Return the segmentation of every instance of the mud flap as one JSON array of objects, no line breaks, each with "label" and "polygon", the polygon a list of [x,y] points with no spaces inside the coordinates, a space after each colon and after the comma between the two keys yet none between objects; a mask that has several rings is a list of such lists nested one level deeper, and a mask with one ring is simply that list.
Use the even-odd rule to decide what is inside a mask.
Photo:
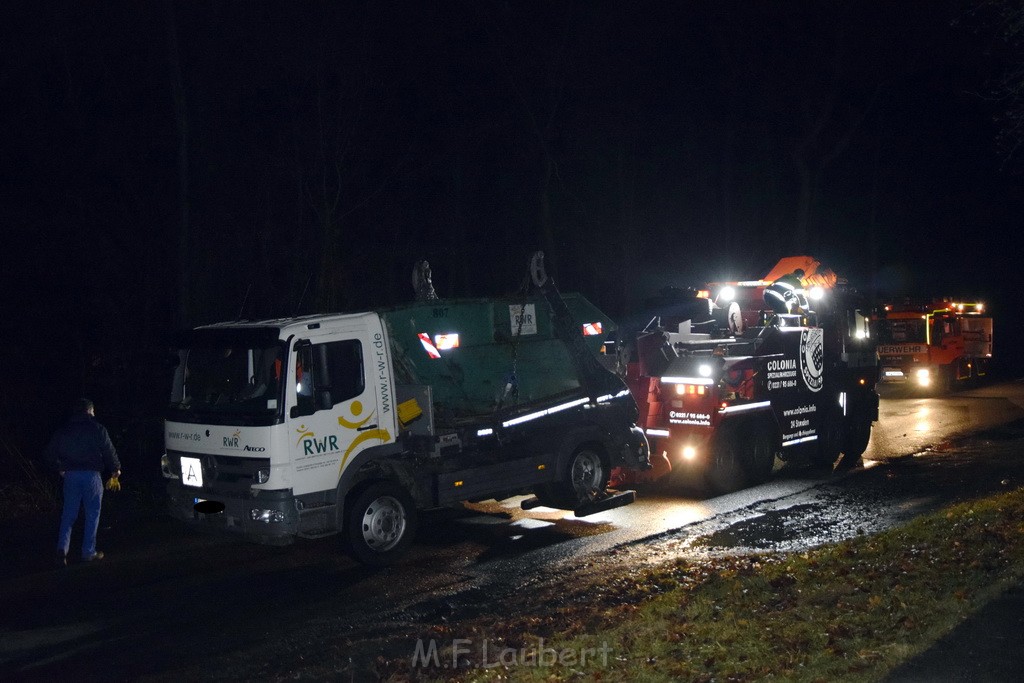
[{"label": "mud flap", "polygon": [[672,464],[664,452],[650,455],[650,467],[642,470],[620,467],[614,468],[608,485],[612,488],[642,484],[650,484],[670,474],[673,470]]},{"label": "mud flap", "polygon": [[[592,501],[577,507],[574,511],[575,517],[582,517],[627,505],[635,502],[636,494],[635,490],[627,490],[608,494],[598,500]],[[521,509],[530,510],[543,505],[537,497],[533,496],[521,502]]]}]

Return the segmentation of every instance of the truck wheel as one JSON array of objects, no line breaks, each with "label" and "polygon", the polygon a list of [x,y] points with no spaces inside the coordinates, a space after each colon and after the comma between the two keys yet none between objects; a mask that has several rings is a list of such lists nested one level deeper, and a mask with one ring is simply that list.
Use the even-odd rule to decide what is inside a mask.
[{"label": "truck wheel", "polygon": [[955,387],[955,371],[952,365],[940,366],[936,374],[936,380],[931,393],[932,396],[942,396],[952,392]]},{"label": "truck wheel", "polygon": [[822,432],[816,442],[816,447],[811,457],[814,465],[822,467],[832,468],[839,456],[842,449],[843,433],[840,417],[836,415],[830,415],[825,418]]},{"label": "truck wheel", "polygon": [[717,494],[723,494],[743,488],[746,482],[746,474],[741,464],[743,455],[741,448],[740,430],[733,428],[727,428],[720,431],[715,438],[711,450],[711,461],[705,476],[707,485],[711,492]]},{"label": "truck wheel", "polygon": [[560,481],[543,487],[538,493],[538,498],[545,506],[563,509],[575,509],[582,504],[592,501],[604,493],[610,474],[600,453],[592,447],[582,446],[575,451],[566,465],[565,472]]},{"label": "truck wheel", "polygon": [[745,430],[742,446],[742,463],[746,476],[746,485],[752,485],[760,483],[768,479],[774,467],[775,461],[775,455],[771,435],[764,425],[754,423]]},{"label": "truck wheel", "polygon": [[864,416],[857,416],[848,422],[844,431],[843,438],[842,451],[846,459],[859,458],[867,448],[870,438],[872,426],[872,421]]},{"label": "truck wheel", "polygon": [[398,484],[388,481],[381,481],[369,485],[356,496],[348,507],[346,526],[346,536],[351,552],[358,561],[371,566],[387,566],[397,561],[410,545],[414,536],[417,524],[416,507],[410,495]]}]

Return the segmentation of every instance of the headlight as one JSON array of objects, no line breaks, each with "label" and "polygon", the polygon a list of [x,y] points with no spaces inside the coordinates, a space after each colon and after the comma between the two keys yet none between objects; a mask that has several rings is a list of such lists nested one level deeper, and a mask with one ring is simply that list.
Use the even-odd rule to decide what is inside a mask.
[{"label": "headlight", "polygon": [[922,386],[927,386],[931,383],[931,378],[929,370],[925,368],[921,368],[916,371],[915,375],[918,383]]},{"label": "headlight", "polygon": [[684,460],[691,461],[695,459],[697,455],[696,449],[692,446],[685,446],[682,450],[682,456]]},{"label": "headlight", "polygon": [[172,460],[166,453],[161,456],[161,472],[165,478],[174,479],[179,478],[172,468]]},{"label": "headlight", "polygon": [[285,513],[279,510],[265,509],[251,509],[251,520],[266,523],[271,523],[273,522],[280,523],[285,521]]}]

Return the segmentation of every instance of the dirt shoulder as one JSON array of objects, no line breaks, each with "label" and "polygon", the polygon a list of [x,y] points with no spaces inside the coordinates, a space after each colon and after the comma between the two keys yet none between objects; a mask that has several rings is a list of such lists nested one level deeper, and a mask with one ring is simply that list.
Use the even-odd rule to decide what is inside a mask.
[{"label": "dirt shoulder", "polygon": [[[489,680],[497,673],[510,680],[757,680],[771,676],[792,680],[879,680],[920,653],[994,600],[1020,585],[1024,570],[1024,488],[1013,492],[951,507],[892,530],[801,553],[677,560],[641,569],[628,552],[601,566],[585,567],[555,583],[538,586],[505,608],[513,617],[490,614],[432,626],[415,634],[419,649],[379,662],[379,676],[389,680],[428,679]],[[970,651],[985,635],[983,630],[960,645]],[[431,643],[437,643],[437,657],[428,658]],[[989,667],[998,670],[1008,652]]]}]

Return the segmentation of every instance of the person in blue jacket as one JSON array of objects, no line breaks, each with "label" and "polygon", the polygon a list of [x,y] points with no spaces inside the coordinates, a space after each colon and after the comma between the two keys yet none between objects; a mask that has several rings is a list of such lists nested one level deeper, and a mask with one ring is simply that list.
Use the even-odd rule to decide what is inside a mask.
[{"label": "person in blue jacket", "polygon": [[82,543],[82,559],[87,562],[102,559],[104,554],[96,549],[96,538],[102,502],[104,476],[116,477],[120,476],[120,462],[106,428],[95,419],[95,407],[90,399],[79,399],[75,404],[73,417],[52,436],[43,458],[63,477],[63,510],[58,539],[57,565],[64,566],[69,548],[72,528],[82,507],[85,511],[84,532]]}]

